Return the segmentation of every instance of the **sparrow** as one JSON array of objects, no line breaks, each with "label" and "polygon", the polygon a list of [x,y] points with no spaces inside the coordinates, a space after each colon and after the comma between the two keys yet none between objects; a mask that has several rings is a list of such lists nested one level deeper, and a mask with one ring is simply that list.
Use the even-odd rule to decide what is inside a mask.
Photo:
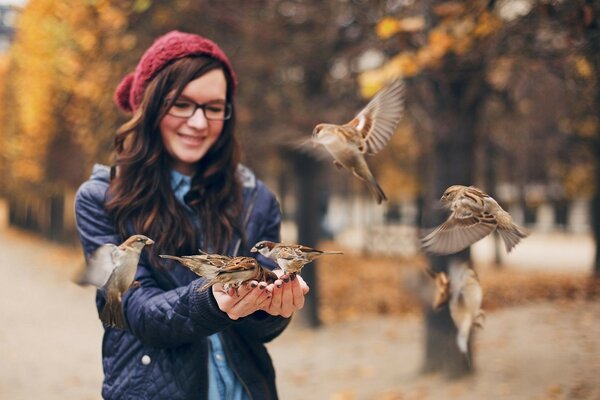
[{"label": "sparrow", "polygon": [[434,285],[432,303],[431,305],[434,310],[439,310],[444,305],[448,303],[450,296],[450,287],[448,278],[446,273],[442,272],[435,272],[429,268],[425,268],[425,272],[433,279]]},{"label": "sparrow", "polygon": [[199,290],[205,290],[217,283],[223,284],[225,293],[233,288],[235,294],[239,296],[238,289],[245,283],[252,280],[269,283],[275,282],[278,278],[276,274],[264,267],[260,265],[256,259],[251,257],[236,257],[232,258],[227,256],[205,254],[179,257],[167,255],[159,255],[163,258],[175,259],[198,275],[208,280]]},{"label": "sparrow", "polygon": [[395,132],[402,115],[404,106],[404,83],[400,80],[396,80],[376,94],[370,102],[348,123],[341,125],[323,123],[316,125],[311,136],[315,145],[320,144],[333,156],[335,165],[339,168],[344,168],[350,171],[358,178],[366,182],[370,192],[378,204],[387,199],[386,195],[372,174],[365,160],[365,154],[373,155],[382,150]]},{"label": "sparrow", "polygon": [[471,186],[453,185],[446,189],[440,200],[441,204],[452,211],[447,220],[422,239],[422,246],[427,252],[444,255],[458,252],[478,241],[496,230],[504,242],[506,251],[510,252],[520,241],[529,235],[523,229],[513,222],[512,217],[491,197],[476,187]]},{"label": "sparrow", "polygon": [[259,253],[266,257],[271,259],[276,262],[285,274],[289,274],[291,279],[294,279],[295,275],[299,273],[304,266],[322,255],[343,254],[341,251],[323,251],[311,248],[307,246],[295,244],[290,244],[276,243],[269,241],[260,241],[253,246],[250,251]]},{"label": "sparrow", "polygon": [[130,237],[120,245],[106,244],[98,248],[87,260],[87,265],[81,278],[78,283],[84,285],[89,284],[106,291],[106,302],[100,314],[100,318],[104,325],[121,329],[127,328],[122,308],[122,296],[127,289],[137,284],[134,278],[143,247],[152,245],[154,241],[143,235],[136,234]]},{"label": "sparrow", "polygon": [[485,316],[481,308],[483,293],[476,272],[465,263],[452,263],[449,267],[449,274],[448,279],[450,287],[449,309],[451,317],[458,331],[456,340],[459,350],[468,357],[468,340],[473,326],[482,327],[482,323]]},{"label": "sparrow", "polygon": [[[189,269],[197,275],[209,279],[213,279],[216,275],[218,269],[226,264],[225,263],[224,259],[214,260],[207,254],[202,254],[198,255],[182,256],[181,257],[170,255],[159,255],[161,258],[172,259],[178,262]],[[219,256],[230,260],[232,257],[225,256]]]}]

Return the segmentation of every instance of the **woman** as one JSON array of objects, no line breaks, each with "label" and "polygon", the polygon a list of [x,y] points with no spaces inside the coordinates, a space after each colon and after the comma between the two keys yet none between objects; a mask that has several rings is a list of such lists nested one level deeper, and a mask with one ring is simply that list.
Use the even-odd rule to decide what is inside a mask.
[{"label": "woman", "polygon": [[[122,307],[128,330],[105,327],[102,349],[104,374],[102,397],[110,399],[277,399],[273,366],[263,343],[277,337],[286,327],[293,312],[302,308],[308,287],[301,278],[292,280],[285,276],[270,284],[254,281],[239,289],[239,296],[226,294],[220,284],[201,292],[204,280],[182,266],[159,258],[157,254],[194,255],[199,248],[208,252],[232,255],[250,255],[249,249],[260,240],[279,241],[280,209],[275,197],[251,171],[239,164],[240,153],[234,133],[235,111],[233,100],[236,84],[235,74],[227,57],[216,44],[198,35],[172,31],[156,40],[141,58],[134,72],[125,77],[117,89],[115,99],[120,108],[133,114],[132,118],[119,129],[115,141],[115,167],[95,166],[91,178],[79,188],[75,204],[78,231],[86,256],[105,243],[120,243],[134,233],[146,235],[156,243],[148,250],[143,252],[135,276],[137,283],[123,294]],[[98,290],[97,305],[100,311],[105,303],[104,294]],[[274,264],[261,257],[262,265],[274,268]]]}]

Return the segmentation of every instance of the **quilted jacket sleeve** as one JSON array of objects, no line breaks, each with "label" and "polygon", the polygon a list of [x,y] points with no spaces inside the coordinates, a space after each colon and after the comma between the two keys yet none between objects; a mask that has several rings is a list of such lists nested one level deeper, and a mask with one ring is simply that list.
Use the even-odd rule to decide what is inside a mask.
[{"label": "quilted jacket sleeve", "polygon": [[[131,331],[145,344],[157,347],[173,347],[194,341],[201,337],[223,330],[236,322],[232,321],[218,307],[210,291],[198,291],[201,281],[197,279],[188,285],[167,291],[160,288],[144,254],[141,259],[135,278],[140,282],[140,288],[128,290],[123,297],[124,312]],[[88,181],[81,186],[75,200],[75,212],[80,239],[85,253],[89,254],[104,243],[119,243],[119,237],[104,208],[105,195],[108,184],[96,181]]]}]

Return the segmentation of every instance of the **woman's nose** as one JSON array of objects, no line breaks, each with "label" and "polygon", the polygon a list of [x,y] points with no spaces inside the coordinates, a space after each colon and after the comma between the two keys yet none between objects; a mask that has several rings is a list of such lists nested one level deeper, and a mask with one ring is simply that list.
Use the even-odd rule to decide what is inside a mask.
[{"label": "woman's nose", "polygon": [[208,122],[204,114],[204,110],[201,108],[197,108],[193,115],[188,118],[187,123],[190,127],[192,127],[196,129],[203,129],[207,127],[208,126]]}]

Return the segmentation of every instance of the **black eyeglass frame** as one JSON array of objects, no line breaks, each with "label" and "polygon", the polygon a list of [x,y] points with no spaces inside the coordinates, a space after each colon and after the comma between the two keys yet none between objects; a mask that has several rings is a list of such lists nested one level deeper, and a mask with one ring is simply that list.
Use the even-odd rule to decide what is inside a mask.
[{"label": "black eyeglass frame", "polygon": [[[194,102],[190,100],[177,100],[173,102],[168,98],[165,102],[166,106],[170,103],[169,109],[166,112],[171,116],[177,118],[191,118],[196,113],[198,109],[201,109],[205,118],[212,121],[220,121],[229,120],[232,116],[232,106],[229,102],[222,104],[219,103],[219,105],[224,105],[224,113],[222,118],[215,118],[207,116],[206,107],[214,106],[218,103],[209,103],[199,104]],[[172,113],[173,108],[177,102],[184,102],[194,106],[192,112],[187,115],[178,115]]]}]

